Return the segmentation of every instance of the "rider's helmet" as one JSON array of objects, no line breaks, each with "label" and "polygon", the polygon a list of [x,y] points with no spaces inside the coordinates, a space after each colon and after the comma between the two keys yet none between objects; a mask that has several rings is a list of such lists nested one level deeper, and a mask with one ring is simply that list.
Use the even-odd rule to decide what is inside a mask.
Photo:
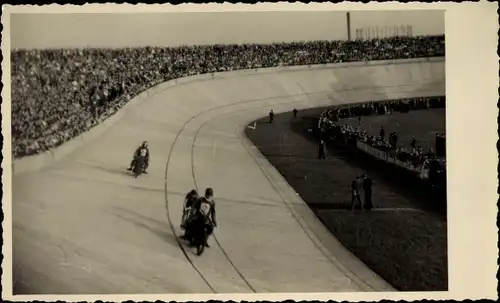
[{"label": "rider's helmet", "polygon": [[213,189],[211,188],[207,188],[205,192],[205,197],[209,198],[212,197],[213,197],[214,193],[213,194]]},{"label": "rider's helmet", "polygon": [[192,197],[196,197],[198,194],[196,190],[194,189],[190,191],[188,195],[188,196]]}]

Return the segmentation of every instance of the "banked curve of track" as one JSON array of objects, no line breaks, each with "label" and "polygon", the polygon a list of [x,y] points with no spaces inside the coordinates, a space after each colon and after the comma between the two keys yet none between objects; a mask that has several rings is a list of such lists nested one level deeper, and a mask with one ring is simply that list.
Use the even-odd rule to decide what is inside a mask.
[{"label": "banked curve of track", "polygon": [[[191,150],[191,165],[192,177],[195,188],[199,193],[199,186],[196,178],[195,167],[194,153],[196,141],[201,130],[208,124],[219,118],[241,112],[253,110],[256,108],[262,108],[269,107],[269,105],[262,105],[257,107],[241,109],[219,115],[203,122],[197,129],[193,139]],[[356,276],[358,281],[361,279],[354,273],[348,273],[341,268],[320,248],[316,242],[312,240],[310,233],[307,232],[306,229],[293,212],[291,211],[293,218],[299,225],[301,229],[314,245],[322,254],[326,259],[348,277]],[[291,208],[285,201],[284,197],[255,160],[254,156],[248,151],[248,148],[242,139],[238,131],[236,130],[239,142],[244,146],[246,151],[252,158],[272,187],[275,192],[279,195],[282,203],[289,209]],[[218,240],[214,230],[213,236],[214,240],[225,256],[228,261],[241,278],[253,292],[256,292],[233,262]],[[357,282],[353,282],[361,289],[372,290],[368,285],[361,285]],[[290,105],[296,103],[303,103],[303,101],[292,101],[290,102],[281,103],[280,105]],[[354,281],[351,278],[350,281]]]},{"label": "banked curve of track", "polygon": [[[170,148],[165,170],[165,200],[167,216],[170,227],[176,239],[178,244],[184,255],[193,268],[203,280],[213,293],[217,293],[216,289],[210,283],[200,269],[196,266],[175,230],[169,209],[168,190],[168,172],[172,154],[176,144],[185,129],[192,121],[201,116],[208,113],[225,108],[235,107],[239,105],[256,103],[274,99],[298,97],[303,96],[335,92],[356,90],[371,89],[368,87],[355,87],[353,88],[339,89],[332,91],[311,92],[309,93],[291,94],[284,96],[276,96],[246,100],[229,104],[225,104],[208,109],[197,114],[188,119],[178,131]],[[221,117],[239,112],[252,110],[261,107],[269,107],[269,105],[263,105],[254,107],[236,110],[216,116],[202,123],[197,129],[192,143],[191,152],[191,167],[193,183],[194,187],[199,191],[199,187],[196,178],[194,170],[194,147],[199,133],[204,126],[214,120]],[[310,240],[321,252],[326,258],[348,277],[356,277],[358,281],[364,281],[353,272],[348,273],[337,265],[334,260],[321,249],[316,242],[312,240],[310,233],[306,231],[307,227],[302,224],[294,213],[292,212],[294,219],[299,225],[303,231]],[[257,292],[254,288],[243,275],[233,262],[218,240],[214,231],[214,239],[217,245],[222,252],[229,263],[242,280],[253,293]],[[291,207],[285,202],[284,198],[277,188],[276,188],[262,168],[258,166],[275,191],[281,198],[283,203],[289,208]],[[368,285],[358,285],[361,283],[356,283],[361,289],[372,290]],[[248,152],[248,148],[238,133],[239,140]],[[393,87],[411,87],[411,85],[394,85]],[[301,103],[305,101],[292,101],[285,104]],[[249,153],[254,161],[258,165],[254,156]]]},{"label": "banked curve of track", "polygon": [[[169,208],[168,189],[168,175],[169,167],[172,156],[173,151],[175,146],[184,130],[189,124],[190,122],[194,120],[198,117],[204,114],[220,109],[241,104],[261,101],[268,100],[276,98],[276,96],[272,96],[274,97],[269,97],[252,100],[246,100],[230,104],[226,104],[214,107],[201,112],[193,116],[186,121],[179,130],[176,135],[171,145],[169,153],[167,159],[165,170],[165,204],[167,217],[169,224],[170,228],[174,235],[179,247],[190,264],[197,273],[213,293],[218,293],[213,286],[201,271],[194,263],[188,252],[184,246],[181,240],[177,234],[173,222]],[[230,263],[244,281],[247,286],[253,291],[251,292],[256,292],[253,288],[248,282],[234,266],[234,263],[230,260],[218,241],[216,242],[221,249]],[[304,95],[302,94],[298,94],[297,96]]]},{"label": "banked curve of track", "polygon": [[[165,169],[165,204],[167,217],[169,224],[169,226],[173,233],[180,249],[181,249],[185,257],[193,268],[213,293],[217,293],[213,285],[208,280],[198,267],[194,263],[188,252],[176,232],[169,208],[168,189],[168,171],[174,148],[185,128],[194,120],[204,114],[215,111],[220,109],[243,104],[251,103],[279,98],[298,96],[302,96],[306,94],[302,94],[279,96],[277,96],[247,100],[234,103],[221,105],[208,109],[197,114],[188,119],[182,126],[176,134],[170,148]],[[243,276],[239,270],[236,267],[220,244],[217,239],[216,242],[228,261],[252,292],[256,292],[256,291]],[[197,188],[196,180],[193,176],[194,186]],[[321,94],[326,92],[317,92]]]}]

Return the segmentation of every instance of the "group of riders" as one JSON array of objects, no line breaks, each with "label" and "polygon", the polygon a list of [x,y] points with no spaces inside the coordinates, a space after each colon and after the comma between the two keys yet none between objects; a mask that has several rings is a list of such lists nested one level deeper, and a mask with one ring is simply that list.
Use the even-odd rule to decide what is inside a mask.
[{"label": "group of riders", "polygon": [[[185,230],[185,234],[181,238],[186,240],[193,244],[193,238],[196,232],[205,230],[207,236],[207,240],[213,232],[214,228],[217,227],[214,193],[212,188],[206,188],[204,196],[199,196],[197,191],[193,189],[186,195],[183,208],[181,228]],[[205,246],[210,247],[206,240],[205,242]]]},{"label": "group of riders", "polygon": [[[192,190],[186,195],[183,207],[181,228],[186,232],[181,238],[186,240],[193,244],[193,235],[204,228],[207,235],[206,239],[213,233],[213,229],[217,227],[215,205],[213,188],[206,188],[204,196],[200,196],[195,189]],[[130,166],[127,170],[132,171],[139,158],[140,157],[144,158],[142,172],[146,174],[149,163],[150,154],[147,141],[144,141],[136,150],[132,159]],[[206,241],[205,242],[205,246],[210,247]]]}]

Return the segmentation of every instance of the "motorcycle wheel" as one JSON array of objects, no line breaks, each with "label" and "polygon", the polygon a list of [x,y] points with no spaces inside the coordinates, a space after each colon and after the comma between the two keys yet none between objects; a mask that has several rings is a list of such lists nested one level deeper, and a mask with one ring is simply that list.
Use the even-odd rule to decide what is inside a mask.
[{"label": "motorcycle wheel", "polygon": [[202,244],[198,243],[197,248],[197,255],[199,256],[203,253],[205,248],[205,244],[204,243]]},{"label": "motorcycle wheel", "polygon": [[203,237],[200,239],[199,240],[196,246],[197,250],[197,255],[199,256],[203,253],[205,249],[205,245],[207,238],[206,232],[203,232]]}]

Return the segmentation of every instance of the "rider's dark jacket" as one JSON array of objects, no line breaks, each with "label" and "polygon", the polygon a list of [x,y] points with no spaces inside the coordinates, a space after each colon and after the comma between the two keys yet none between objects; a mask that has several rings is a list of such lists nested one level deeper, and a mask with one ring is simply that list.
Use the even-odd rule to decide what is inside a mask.
[{"label": "rider's dark jacket", "polygon": [[193,205],[193,210],[194,208],[198,215],[199,214],[203,215],[201,212],[201,205],[204,203],[209,203],[211,207],[210,206],[210,211],[208,215],[205,218],[205,222],[213,226],[217,225],[216,220],[216,216],[215,203],[214,199],[208,199],[205,197],[201,197],[197,199],[196,199]]},{"label": "rider's dark jacket", "polygon": [[185,202],[184,207],[187,208],[192,207],[195,202],[198,198],[198,196],[194,196],[190,193],[188,193],[185,198]]},{"label": "rider's dark jacket", "polygon": [[145,161],[148,162],[149,162],[149,158],[150,154],[149,149],[148,147],[144,147],[144,145],[140,145],[142,146],[139,146],[136,150],[134,154],[134,159],[138,157],[140,154],[141,149],[145,148],[147,152],[146,151]]}]

